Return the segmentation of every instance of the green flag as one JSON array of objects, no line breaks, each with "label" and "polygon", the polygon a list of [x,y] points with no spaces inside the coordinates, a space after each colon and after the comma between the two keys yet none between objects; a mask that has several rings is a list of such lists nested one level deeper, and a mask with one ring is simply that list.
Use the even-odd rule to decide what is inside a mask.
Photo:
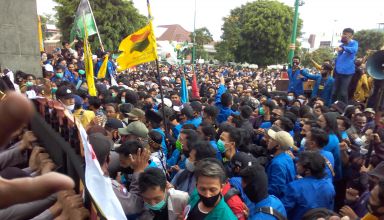
[{"label": "green flag", "polygon": [[75,37],[78,39],[84,39],[85,34],[84,29],[84,24],[83,17],[85,20],[85,25],[87,29],[88,35],[89,36],[90,36],[97,33],[96,29],[96,25],[94,20],[88,0],[81,0],[77,10],[76,12],[75,19],[73,26],[71,30],[70,37],[70,38],[72,42]]}]

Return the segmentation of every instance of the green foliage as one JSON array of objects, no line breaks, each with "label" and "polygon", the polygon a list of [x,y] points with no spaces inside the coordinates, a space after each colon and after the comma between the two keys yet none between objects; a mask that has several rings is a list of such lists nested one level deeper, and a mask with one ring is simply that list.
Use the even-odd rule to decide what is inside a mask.
[{"label": "green foliage", "polygon": [[[269,0],[260,0],[249,3],[238,8],[233,9],[228,17],[224,18],[224,23],[222,28],[223,32],[222,38],[223,42],[217,46],[218,55],[222,55],[225,57],[216,57],[222,60],[229,58],[234,57],[236,62],[242,62],[255,63],[261,66],[285,62],[288,54],[289,46],[293,23],[294,12],[293,8],[277,1]],[[298,20],[298,37],[300,36],[300,32],[302,25],[302,20]],[[225,46],[221,44],[226,44]]]},{"label": "green foliage", "polygon": [[[122,0],[89,0],[91,6],[93,11],[97,26],[99,30],[105,49],[108,50],[117,51],[119,45],[122,39],[146,25],[147,19],[145,16],[139,14],[137,9],[134,6],[132,1]],[[57,24],[61,31],[63,40],[69,40],[70,31],[72,27],[75,18],[74,16],[78,7],[80,0],[53,0],[59,5],[54,8],[57,12],[57,18],[58,24]],[[92,47],[95,49],[100,46],[96,35],[93,36],[89,38],[91,42],[93,40]]]},{"label": "green foliage", "polygon": [[384,45],[384,32],[376,30],[362,30],[355,33],[354,38],[358,41],[359,45],[359,49],[358,54],[359,57],[364,57],[366,54],[368,50],[380,50]]},{"label": "green foliage", "polygon": [[[203,46],[212,42],[213,42],[212,34],[210,32],[206,27],[204,27],[195,30],[195,34],[196,50],[196,59],[203,59],[207,60],[208,58],[208,53],[205,51]],[[193,43],[194,36],[194,33],[192,33],[191,32],[190,37]]]},{"label": "green foliage", "polygon": [[320,48],[316,50],[311,53],[308,53],[304,51],[301,57],[301,64],[306,67],[313,67],[313,63],[311,62],[311,58],[317,63],[321,65],[324,61],[325,60],[330,60],[334,59],[335,55],[332,49],[328,47],[326,48]]}]

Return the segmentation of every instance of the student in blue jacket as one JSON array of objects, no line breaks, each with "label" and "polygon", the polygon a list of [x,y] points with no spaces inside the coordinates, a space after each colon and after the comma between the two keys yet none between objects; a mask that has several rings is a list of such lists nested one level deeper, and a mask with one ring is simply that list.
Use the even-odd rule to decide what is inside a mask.
[{"label": "student in blue jacket", "polygon": [[227,89],[225,85],[224,77],[222,75],[220,79],[220,84],[218,89],[217,94],[215,98],[215,106],[219,109],[219,113],[217,117],[217,121],[219,124],[227,120],[227,119],[231,114],[236,113],[231,109],[232,101],[233,103],[233,98],[231,94],[230,93],[226,93]]},{"label": "student in blue jacket", "polygon": [[333,102],[337,101],[341,101],[348,104],[348,88],[354,73],[355,73],[355,65],[354,61],[358,50],[358,41],[353,40],[354,30],[350,28],[347,28],[343,30],[341,42],[344,43],[337,48],[338,55],[335,62],[335,82],[333,92]]},{"label": "student in blue jacket", "polygon": [[305,72],[309,72],[308,71],[307,69],[301,69],[300,64],[300,58],[298,57],[294,57],[293,60],[293,67],[290,67],[287,72],[288,72],[289,82],[288,89],[288,93],[292,92],[297,96],[304,94],[303,86],[303,82],[307,80],[307,78],[301,73]]},{"label": "student in blue jacket", "polygon": [[319,152],[309,151],[303,151],[300,155],[296,165],[298,174],[299,174],[303,177],[288,184],[284,191],[284,194],[281,200],[284,205],[288,215],[288,220],[297,220],[302,219],[302,216],[308,211],[315,208],[326,208],[332,210],[335,193],[334,187],[329,181],[324,178],[325,161],[323,157]]},{"label": "student in blue jacket", "polygon": [[302,71],[301,74],[307,78],[315,81],[315,84],[312,91],[311,98],[321,97],[321,98],[325,100],[327,106],[330,106],[332,103],[332,93],[334,82],[334,78],[330,75],[333,69],[331,65],[329,64],[323,64],[322,67],[321,74],[310,74],[306,71]]}]

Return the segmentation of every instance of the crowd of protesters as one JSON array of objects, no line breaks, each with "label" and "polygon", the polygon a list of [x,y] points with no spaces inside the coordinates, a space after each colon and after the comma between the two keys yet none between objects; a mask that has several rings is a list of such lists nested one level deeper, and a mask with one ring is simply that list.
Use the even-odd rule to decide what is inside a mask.
[{"label": "crowd of protesters", "polygon": [[[326,61],[315,70],[310,71],[300,66],[300,57],[293,58],[293,66],[282,70],[269,70],[202,65],[186,65],[180,66],[162,65],[158,74],[155,66],[149,64],[141,65],[127,71],[118,72],[116,63],[110,58],[105,79],[95,79],[97,97],[89,96],[82,57],[82,48],[65,42],[62,48],[50,53],[42,53],[43,79],[21,72],[4,71],[2,89],[5,94],[7,88],[18,91],[30,98],[43,97],[59,101],[67,111],[73,114],[87,131],[91,143],[105,176],[112,179],[112,186],[128,219],[287,219],[291,220],[310,219],[384,219],[384,139],[383,118],[375,117],[376,111],[381,112],[383,106],[376,106],[377,99],[371,94],[374,90],[362,63],[352,61],[354,73],[344,66],[343,50],[348,51],[348,44],[353,44],[350,34],[351,30],[346,28],[344,36],[349,37],[335,61]],[[36,137],[22,125],[18,128],[0,154],[1,178],[12,179],[43,174],[52,171],[55,166],[41,147],[35,145]],[[0,219],[46,219],[77,214],[77,218],[84,218],[88,216],[81,203],[81,196],[65,191],[34,202],[14,205],[0,211]],[[99,52],[94,56],[95,76],[100,68],[106,53]],[[289,79],[288,91],[278,91],[276,82],[283,79]],[[303,81],[314,80],[313,91],[304,92]],[[348,85],[340,89],[340,80],[349,80],[353,86],[348,94]],[[14,217],[21,214],[13,210],[28,210],[28,217]],[[181,95],[185,78],[189,96]],[[27,148],[33,150],[29,159],[22,154]],[[197,79],[197,85],[192,84],[194,72]],[[67,213],[71,207],[75,212]]]}]

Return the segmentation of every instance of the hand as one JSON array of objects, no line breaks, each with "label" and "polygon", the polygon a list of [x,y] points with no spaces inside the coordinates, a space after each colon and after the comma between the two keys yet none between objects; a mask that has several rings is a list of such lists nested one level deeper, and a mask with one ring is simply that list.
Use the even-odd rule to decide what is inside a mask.
[{"label": "hand", "polygon": [[225,85],[225,80],[223,75],[221,75],[220,78],[220,84]]},{"label": "hand", "polygon": [[180,169],[181,168],[177,165],[173,166],[172,166],[170,170],[173,171],[178,172]]},{"label": "hand", "polygon": [[174,187],[171,183],[167,181],[166,188],[167,190],[173,188],[174,188]]},{"label": "hand", "polygon": [[69,177],[58,173],[53,172],[40,176],[32,178],[31,177],[25,178],[19,178],[11,180],[8,180],[0,178],[0,196],[5,199],[0,200],[0,208],[5,208],[15,204],[29,202],[42,199],[54,193],[59,191],[72,189],[74,186],[74,181]]},{"label": "hand", "polygon": [[358,217],[356,213],[348,206],[343,206],[340,210],[339,212],[341,216],[347,216],[351,219],[357,219]]},{"label": "hand", "polygon": [[136,156],[135,160],[131,154],[129,156],[130,163],[135,173],[139,173],[143,172],[146,167],[148,166],[148,162],[150,153],[148,149],[144,148],[145,149],[139,148],[136,155]]},{"label": "hand", "polygon": [[42,162],[40,166],[41,173],[44,174],[51,172],[55,169],[56,165],[54,163],[51,159],[47,159],[43,161]]},{"label": "hand", "polygon": [[32,131],[27,131],[23,134],[22,139],[22,144],[21,142],[20,147],[21,151],[23,151],[27,149],[32,149],[32,142],[38,141],[37,140],[37,139],[33,133]]},{"label": "hand", "polygon": [[368,167],[365,167],[363,164],[360,170],[360,173],[365,173],[369,172],[372,168],[372,167],[371,163]]},{"label": "hand", "polygon": [[373,137],[374,144],[380,144],[381,143],[381,139],[379,135],[376,133],[375,133],[372,135]]},{"label": "hand", "polygon": [[31,155],[29,160],[29,164],[30,170],[31,168],[34,172],[35,171],[39,169],[38,156],[38,155],[44,151],[44,148],[40,147],[34,147],[31,153]]},{"label": "hand", "polygon": [[73,43],[77,43],[78,41],[79,40],[75,38],[73,41]]},{"label": "hand", "polygon": [[346,200],[351,201],[356,201],[360,198],[359,197],[358,193],[354,192],[356,191],[351,188],[348,188],[346,191]]},{"label": "hand", "polygon": [[339,144],[340,148],[340,151],[347,151],[348,147],[347,143],[344,141],[343,141]]},{"label": "hand", "polygon": [[341,47],[337,47],[339,48],[336,48],[337,53],[338,52],[342,52],[344,49]]},{"label": "hand", "polygon": [[246,220],[247,218],[248,220],[249,213],[249,209],[244,203],[244,208],[243,212]]},{"label": "hand", "polygon": [[353,140],[354,140],[359,137],[358,134],[354,133],[355,134],[351,134],[352,141]]}]

